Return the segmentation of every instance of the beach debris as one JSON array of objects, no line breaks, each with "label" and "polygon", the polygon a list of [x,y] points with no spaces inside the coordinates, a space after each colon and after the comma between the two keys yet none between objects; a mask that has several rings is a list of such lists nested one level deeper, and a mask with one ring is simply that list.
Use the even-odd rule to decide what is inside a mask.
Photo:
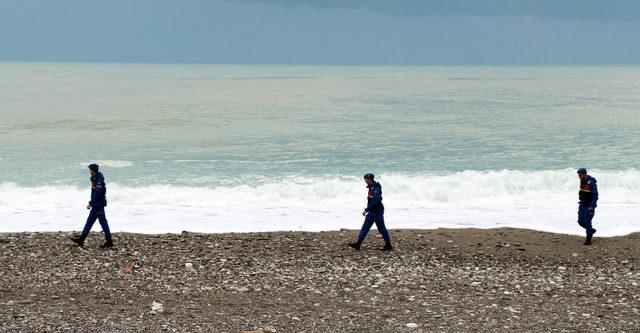
[{"label": "beach debris", "polygon": [[[517,240],[532,256],[514,256],[503,248],[496,248],[494,237],[480,230],[446,244],[447,239],[421,231],[422,240],[407,230],[398,240],[404,243],[394,258],[378,255],[377,244],[369,244],[358,258],[345,254],[343,241],[356,235],[301,233],[268,234],[272,241],[255,244],[254,239],[267,238],[262,234],[215,234],[198,236],[192,244],[179,235],[118,235],[126,252],[96,252],[90,246],[86,255],[64,250],[44,261],[32,260],[31,253],[43,253],[50,247],[66,249],[62,236],[43,234],[13,248],[0,244],[0,257],[5,258],[6,270],[17,274],[5,274],[0,285],[0,311],[4,310],[6,319],[30,331],[56,331],[75,330],[92,331],[110,322],[124,323],[133,332],[155,327],[160,331],[180,331],[273,332],[268,325],[280,332],[312,332],[329,327],[338,333],[358,327],[363,332],[409,332],[450,330],[463,332],[477,326],[479,331],[508,325],[513,332],[527,331],[533,321],[541,331],[552,331],[558,325],[593,328],[606,326],[619,331],[633,331],[640,309],[637,303],[640,281],[637,269],[637,240],[636,236],[621,237],[615,247],[579,252],[574,241],[551,246],[551,236],[538,240]],[[78,321],[77,315],[92,305],[111,310],[104,316]],[[102,298],[105,290],[119,293],[122,297]],[[216,251],[210,251],[205,244],[225,244]],[[219,299],[235,299],[239,300],[220,306]],[[11,315],[26,314],[26,320],[14,320]],[[532,312],[527,310],[532,304],[545,304]],[[199,309],[207,309],[207,315],[201,319]],[[311,239],[318,239],[317,246],[308,246]],[[77,281],[91,282],[78,288]],[[473,257],[480,248],[485,255]],[[189,262],[197,273],[188,272]],[[599,299],[591,301],[588,295],[597,295]],[[19,304],[23,299],[33,303]],[[106,259],[111,265],[103,268]],[[133,249],[141,252],[134,257]]]},{"label": "beach debris", "polygon": [[134,270],[133,267],[126,267],[124,268],[123,268],[121,272],[122,272],[123,275],[128,276],[133,275]]},{"label": "beach debris", "polygon": [[151,305],[151,310],[150,312],[151,314],[155,314],[164,312],[164,305],[161,303],[154,301],[153,301]]}]

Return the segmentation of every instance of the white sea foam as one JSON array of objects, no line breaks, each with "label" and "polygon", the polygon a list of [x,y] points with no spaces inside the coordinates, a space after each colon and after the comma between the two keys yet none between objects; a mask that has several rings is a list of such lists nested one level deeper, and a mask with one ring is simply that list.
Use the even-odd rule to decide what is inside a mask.
[{"label": "white sea foam", "polygon": [[[148,233],[179,232],[183,230],[202,232],[234,232],[296,230],[318,231],[345,228],[359,228],[362,218],[359,214],[364,206],[366,191],[361,180],[356,178],[312,179],[293,178],[260,185],[206,188],[159,185],[140,187],[123,186],[116,183],[109,184],[107,213],[113,230]],[[381,175],[380,180],[383,185],[387,224],[390,228],[474,227],[478,228],[515,227],[582,235],[582,230],[576,225],[577,178],[573,170],[550,170],[537,172],[509,171],[482,172],[472,171],[446,174],[398,175]],[[88,189],[65,186],[20,187],[10,183],[0,184],[0,228],[1,232],[76,230],[81,229],[86,213],[84,206],[88,198]],[[640,230],[640,170],[596,171],[600,192],[600,199],[594,224],[602,236],[622,235]]]},{"label": "white sea foam", "polygon": [[91,163],[95,163],[101,166],[101,167],[120,168],[124,168],[133,166],[133,162],[129,161],[113,160],[98,160],[100,161],[87,162],[83,162],[79,164],[84,167]]}]

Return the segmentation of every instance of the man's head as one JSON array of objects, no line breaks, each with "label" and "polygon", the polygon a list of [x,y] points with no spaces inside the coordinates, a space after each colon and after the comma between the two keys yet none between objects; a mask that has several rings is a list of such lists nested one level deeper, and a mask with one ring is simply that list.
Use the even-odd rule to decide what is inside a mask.
[{"label": "man's head", "polygon": [[90,164],[88,167],[92,176],[97,174],[99,170],[99,166],[96,164]]},{"label": "man's head", "polygon": [[372,173],[368,173],[364,175],[364,180],[367,185],[372,185],[370,184],[374,183],[374,175]]},{"label": "man's head", "polygon": [[586,168],[581,168],[577,170],[578,177],[582,180],[586,179],[588,175],[587,176],[587,172]]}]

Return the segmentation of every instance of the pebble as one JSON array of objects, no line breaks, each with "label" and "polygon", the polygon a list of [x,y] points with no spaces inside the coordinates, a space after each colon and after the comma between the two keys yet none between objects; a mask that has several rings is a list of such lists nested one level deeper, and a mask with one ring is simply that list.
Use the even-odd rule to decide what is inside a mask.
[{"label": "pebble", "polygon": [[150,312],[151,314],[155,314],[164,312],[164,305],[161,303],[154,301],[153,301],[151,305],[151,310]]},{"label": "pebble", "polygon": [[[115,233],[118,251],[100,251],[97,242],[89,243],[81,253],[70,246],[61,237],[45,233],[10,242],[15,248],[0,244],[0,258],[5,272],[0,283],[0,317],[6,331],[45,332],[86,331],[113,331],[126,326],[127,331],[208,332],[238,333],[241,328],[266,332],[382,332],[500,331],[506,325],[511,332],[530,332],[533,322],[537,331],[552,331],[558,327],[569,331],[578,326],[590,331],[605,327],[607,332],[638,331],[640,280],[636,264],[638,236],[625,236],[601,242],[591,251],[582,250],[579,238],[552,244],[550,234],[507,230],[497,238],[492,230],[470,231],[471,239],[465,236],[466,231],[420,231],[421,239],[414,230],[396,234],[396,251],[381,255],[377,250],[382,240],[370,239],[359,253],[350,251],[344,246],[358,231],[317,233],[287,232],[234,234],[140,235]],[[505,244],[518,240],[522,247],[495,248],[496,239]],[[125,277],[119,272],[130,265],[136,272]],[[82,316],[88,309],[103,311],[87,318]],[[26,299],[39,305],[21,305],[16,302]],[[571,256],[579,249],[580,266]],[[51,249],[55,255],[48,256],[38,249]],[[527,246],[527,255],[513,250]],[[23,314],[25,319],[12,319],[17,314]],[[36,251],[38,261],[28,255]],[[588,295],[596,295],[603,299],[593,300]]]}]

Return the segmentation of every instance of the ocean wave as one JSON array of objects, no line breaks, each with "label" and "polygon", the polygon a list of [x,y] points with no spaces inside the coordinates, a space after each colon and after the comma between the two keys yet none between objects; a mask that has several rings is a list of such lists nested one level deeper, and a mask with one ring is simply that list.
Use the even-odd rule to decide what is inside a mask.
[{"label": "ocean wave", "polygon": [[[360,177],[311,178],[293,177],[270,183],[233,186],[201,187],[158,185],[134,187],[109,182],[108,195],[110,216],[116,216],[115,230],[143,232],[178,232],[184,229],[207,232],[289,230],[328,230],[346,227],[359,228],[359,213],[366,203],[366,190]],[[574,169],[531,171],[506,170],[502,171],[468,171],[453,173],[412,175],[392,174],[380,174],[388,220],[392,228],[474,227],[482,228],[508,226],[569,233],[581,233],[575,224],[578,180]],[[64,229],[71,226],[77,228],[84,214],[81,208],[88,199],[88,189],[69,186],[22,187],[11,183],[0,184],[0,216],[6,217],[0,225],[0,231]],[[640,170],[594,171],[601,191],[597,219],[607,220],[599,235],[617,235],[640,230],[640,224],[636,222],[640,203]],[[43,217],[52,219],[48,225],[43,225]]]},{"label": "ocean wave", "polygon": [[186,120],[178,118],[147,118],[143,119],[125,118],[96,121],[94,119],[76,118],[63,118],[39,117],[37,118],[29,118],[6,121],[0,124],[0,129],[9,133],[12,131],[28,132],[35,131],[84,131],[137,130],[143,130],[192,126],[193,124]]},{"label": "ocean wave", "polygon": [[124,168],[131,167],[135,164],[131,161],[115,160],[97,160],[99,161],[88,162],[84,162],[80,163],[80,166],[85,167],[89,164],[91,163],[95,163],[101,166],[101,167],[120,168]]}]

